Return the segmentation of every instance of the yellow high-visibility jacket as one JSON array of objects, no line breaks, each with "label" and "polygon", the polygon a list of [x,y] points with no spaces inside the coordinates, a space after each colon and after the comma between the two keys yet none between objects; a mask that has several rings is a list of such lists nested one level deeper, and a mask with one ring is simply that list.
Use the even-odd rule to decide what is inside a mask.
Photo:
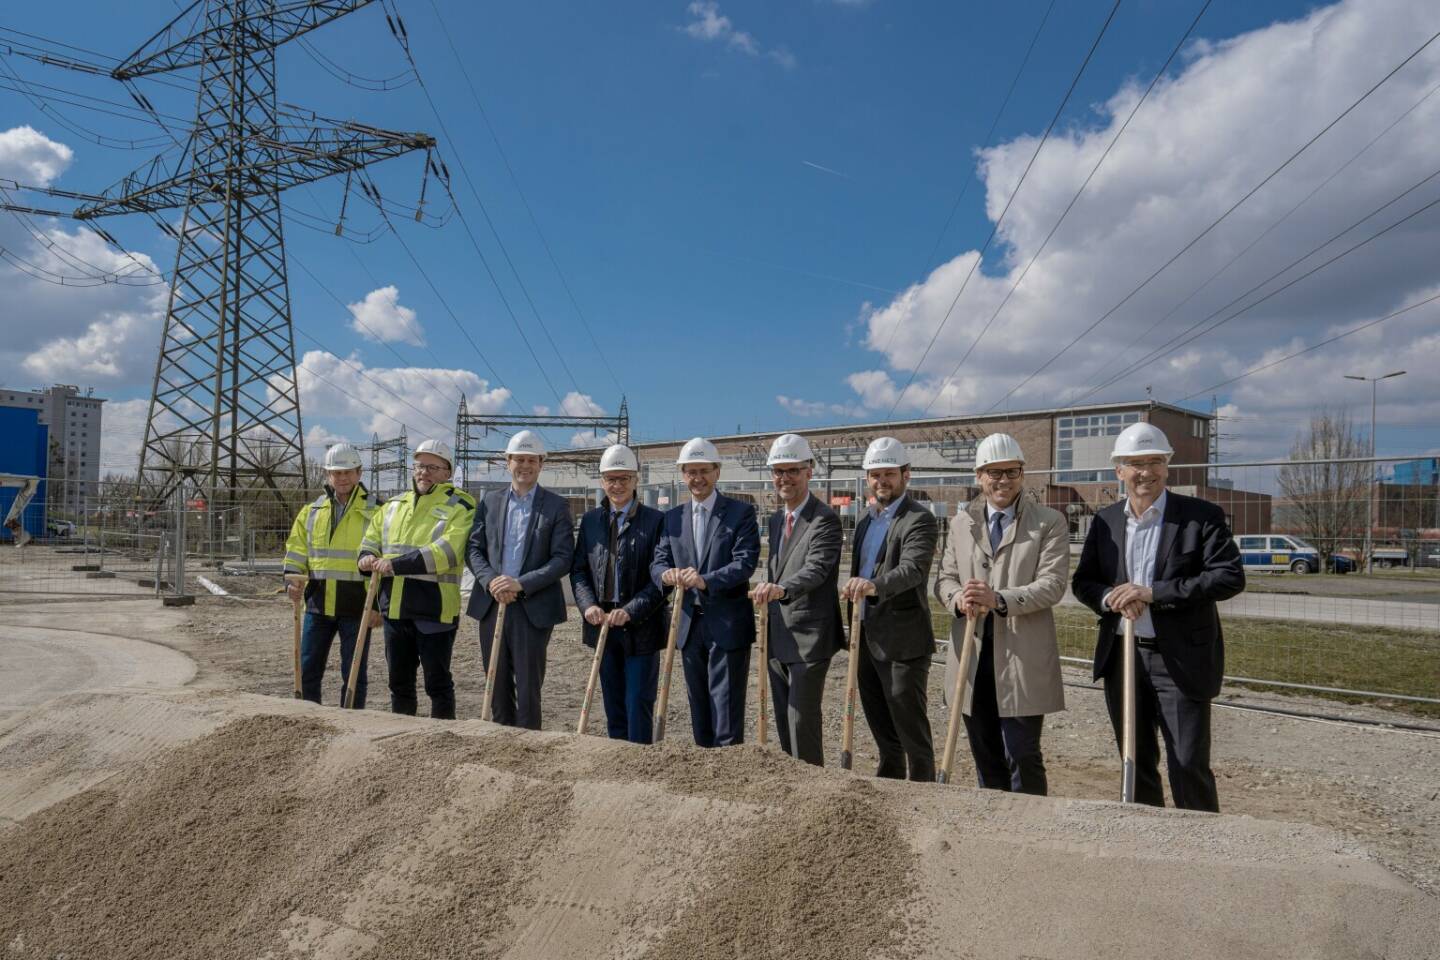
[{"label": "yellow high-visibility jacket", "polygon": [[376,510],[360,544],[359,557],[368,554],[392,560],[396,576],[380,581],[380,609],[389,619],[423,619],[455,624],[460,614],[460,587],[467,543],[475,517],[476,503],[472,496],[448,483],[438,483],[422,497],[415,488],[398,497],[392,498]]},{"label": "yellow high-visibility jacket", "polygon": [[340,508],[331,488],[298,512],[286,544],[284,571],[287,575],[305,575],[308,579],[305,592],[307,611],[330,617],[359,617],[363,612],[366,589],[365,576],[357,568],[357,552],[376,508],[370,504],[368,492],[362,483],[357,485],[337,521],[336,516]]}]

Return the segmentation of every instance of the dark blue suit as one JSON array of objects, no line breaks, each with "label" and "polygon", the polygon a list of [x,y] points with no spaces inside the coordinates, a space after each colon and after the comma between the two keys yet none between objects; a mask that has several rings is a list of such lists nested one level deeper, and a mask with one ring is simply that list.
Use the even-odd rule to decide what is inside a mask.
[{"label": "dark blue suit", "polygon": [[689,695],[695,742],[702,747],[737,745],[744,741],[744,705],[750,651],[755,639],[754,607],[748,595],[750,578],[758,564],[760,541],[754,506],[718,494],[707,524],[704,555],[698,557],[690,520],[693,502],[667,511],[651,569],[653,582],[658,586],[666,569],[695,567],[706,581],[706,591],[684,590],[678,641]]},{"label": "dark blue suit", "polygon": [[[610,738],[651,744],[660,650],[666,642],[666,606],[663,591],[652,581],[650,571],[664,518],[661,512],[637,502],[632,505],[628,523],[618,532],[615,569],[619,600],[603,595],[610,556],[609,539],[611,510],[608,499],[582,517],[569,580],[580,615],[593,605],[608,612],[619,605],[631,616],[628,625],[610,629],[599,673]],[[582,620],[582,641],[591,648],[597,644],[600,629]]]}]

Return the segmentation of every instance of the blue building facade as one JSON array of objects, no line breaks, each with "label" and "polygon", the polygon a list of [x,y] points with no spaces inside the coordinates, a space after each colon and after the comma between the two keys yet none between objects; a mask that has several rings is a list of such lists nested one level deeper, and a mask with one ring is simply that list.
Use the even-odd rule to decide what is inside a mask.
[{"label": "blue building facade", "polygon": [[[0,472],[42,478],[42,483],[23,514],[23,525],[32,537],[46,537],[46,491],[43,479],[47,474],[49,428],[39,423],[40,410],[0,407]],[[0,521],[7,514],[19,491],[12,487],[0,487]],[[10,541],[14,539],[8,530],[0,528],[0,541]]]},{"label": "blue building facade", "polygon": [[1440,483],[1440,457],[1397,463],[1393,470],[1392,483],[1402,485],[1432,486]]}]

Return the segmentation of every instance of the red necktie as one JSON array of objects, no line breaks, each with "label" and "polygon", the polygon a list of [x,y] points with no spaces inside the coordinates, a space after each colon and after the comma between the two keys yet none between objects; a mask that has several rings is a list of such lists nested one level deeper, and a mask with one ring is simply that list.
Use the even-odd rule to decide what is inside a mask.
[{"label": "red necktie", "polygon": [[786,522],[784,535],[784,539],[788,540],[793,530],[795,515],[792,511],[786,514]]}]

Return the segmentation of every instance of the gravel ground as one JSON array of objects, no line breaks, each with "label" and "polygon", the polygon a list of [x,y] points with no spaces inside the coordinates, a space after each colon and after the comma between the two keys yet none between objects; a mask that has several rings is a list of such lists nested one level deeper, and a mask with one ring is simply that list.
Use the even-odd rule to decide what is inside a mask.
[{"label": "gravel ground", "polygon": [[[1415,718],[1375,708],[1226,688],[1214,715],[1214,760],[1224,812],[1327,826],[1365,843],[1384,864],[1431,894],[1440,894],[1440,734],[1261,713],[1255,707],[1385,723],[1415,723]],[[200,684],[288,698],[292,690],[290,604],[277,595],[259,595],[246,600],[201,596],[175,646],[197,659]],[[1119,765],[1101,694],[1080,670],[1067,674],[1067,711],[1047,718],[1044,741],[1052,796],[1111,800],[1119,795]],[[546,730],[573,730],[579,712],[591,657],[578,641],[578,622],[573,618],[553,633],[544,696]],[[483,686],[474,621],[463,619],[453,661],[460,719],[479,716]],[[838,765],[845,666],[844,653],[831,664],[826,699],[827,764]],[[672,689],[669,735],[688,740],[689,722],[683,680],[677,667]],[[378,651],[370,659],[370,710],[388,710],[384,658]],[[938,750],[948,716],[941,703],[939,665],[931,675],[931,719]],[[872,770],[877,756],[863,722],[857,722],[855,769]],[[326,703],[338,701],[338,644],[326,677]],[[962,737],[955,780],[970,783],[974,775]],[[270,589],[274,583],[226,578],[226,588]],[[591,732],[603,732],[603,709],[596,704]],[[754,686],[749,701],[753,731]]]}]

